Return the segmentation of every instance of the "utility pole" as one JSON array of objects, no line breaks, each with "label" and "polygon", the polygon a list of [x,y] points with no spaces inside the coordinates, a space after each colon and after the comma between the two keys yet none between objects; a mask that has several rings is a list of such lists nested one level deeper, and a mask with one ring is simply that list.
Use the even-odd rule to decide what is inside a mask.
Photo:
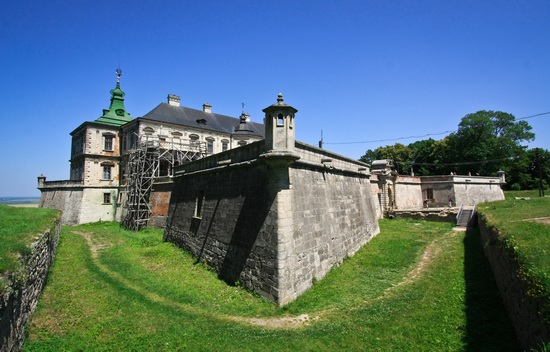
[{"label": "utility pole", "polygon": [[536,148],[536,152],[537,162],[539,174],[539,182],[538,186],[539,190],[539,195],[540,197],[544,197],[544,192],[542,180],[542,165],[540,155],[540,148]]}]

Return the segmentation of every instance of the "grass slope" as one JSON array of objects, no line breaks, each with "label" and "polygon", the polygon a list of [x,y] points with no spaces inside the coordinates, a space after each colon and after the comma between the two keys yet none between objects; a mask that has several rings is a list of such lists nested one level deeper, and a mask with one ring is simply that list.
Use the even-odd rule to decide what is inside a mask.
[{"label": "grass slope", "polygon": [[497,228],[499,236],[512,255],[517,258],[520,265],[520,275],[529,282],[530,287],[529,294],[536,297],[542,297],[548,302],[543,313],[543,318],[550,322],[550,197],[538,197],[538,191],[520,191],[516,192],[507,192],[506,199],[507,200],[479,205],[479,216],[483,217],[489,225]]},{"label": "grass slope", "polygon": [[35,208],[22,208],[4,205],[0,204],[0,242],[2,243],[0,247],[0,276],[7,271],[17,271],[20,265],[18,258],[20,253],[28,253],[30,250],[29,245],[33,242],[36,235],[45,231],[51,227],[55,219],[58,215],[59,211],[51,209]]},{"label": "grass slope", "polygon": [[[204,265],[196,264],[190,255],[161,240],[161,232],[152,230],[136,233],[121,230],[116,224],[104,223],[64,228],[55,262],[46,288],[30,325],[25,350],[30,351],[177,351],[181,350],[212,351],[238,350],[243,351],[290,351],[368,350],[373,351],[405,350],[440,351],[515,351],[517,347],[512,329],[506,317],[487,263],[480,248],[478,234],[453,232],[449,224],[399,220],[383,220],[381,224],[381,233],[355,255],[333,270],[296,301],[283,308],[279,308],[259,297],[238,287],[229,287]],[[296,327],[287,324],[277,328],[272,325],[283,317],[308,317],[307,323]]]}]

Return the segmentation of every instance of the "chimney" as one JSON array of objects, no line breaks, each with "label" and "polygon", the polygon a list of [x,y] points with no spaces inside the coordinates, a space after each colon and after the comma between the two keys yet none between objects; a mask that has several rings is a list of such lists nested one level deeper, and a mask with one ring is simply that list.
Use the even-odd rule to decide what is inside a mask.
[{"label": "chimney", "polygon": [[207,113],[211,113],[212,111],[212,105],[208,103],[204,103],[203,106],[203,112]]},{"label": "chimney", "polygon": [[179,107],[180,105],[180,97],[174,94],[169,94],[168,97],[168,103],[170,106],[174,106]]}]

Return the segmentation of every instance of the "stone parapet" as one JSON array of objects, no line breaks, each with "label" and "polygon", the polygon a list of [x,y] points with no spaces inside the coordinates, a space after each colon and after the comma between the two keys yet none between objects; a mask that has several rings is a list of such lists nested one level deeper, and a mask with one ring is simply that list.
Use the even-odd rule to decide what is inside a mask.
[{"label": "stone parapet", "polygon": [[302,142],[296,141],[294,153],[295,153],[300,157],[300,161],[336,168],[342,170],[348,170],[354,172],[360,172],[365,174],[369,174],[369,165],[360,161],[354,160],[344,156]]},{"label": "stone parapet", "polygon": [[59,180],[55,181],[45,181],[40,185],[39,189],[59,188],[76,187],[80,188],[84,187],[84,181],[82,180]]}]

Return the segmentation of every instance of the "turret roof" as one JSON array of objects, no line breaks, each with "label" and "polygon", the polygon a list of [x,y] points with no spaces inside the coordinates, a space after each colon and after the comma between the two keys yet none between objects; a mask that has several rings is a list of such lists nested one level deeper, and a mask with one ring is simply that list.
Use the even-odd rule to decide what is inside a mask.
[{"label": "turret roof", "polygon": [[110,91],[111,95],[111,100],[109,109],[103,109],[103,115],[94,121],[101,123],[114,126],[121,126],[127,123],[133,119],[125,109],[124,102],[124,98],[125,94],[120,88],[120,79],[122,74],[122,70],[118,69],[116,71],[117,75],[117,79],[116,88]]}]

